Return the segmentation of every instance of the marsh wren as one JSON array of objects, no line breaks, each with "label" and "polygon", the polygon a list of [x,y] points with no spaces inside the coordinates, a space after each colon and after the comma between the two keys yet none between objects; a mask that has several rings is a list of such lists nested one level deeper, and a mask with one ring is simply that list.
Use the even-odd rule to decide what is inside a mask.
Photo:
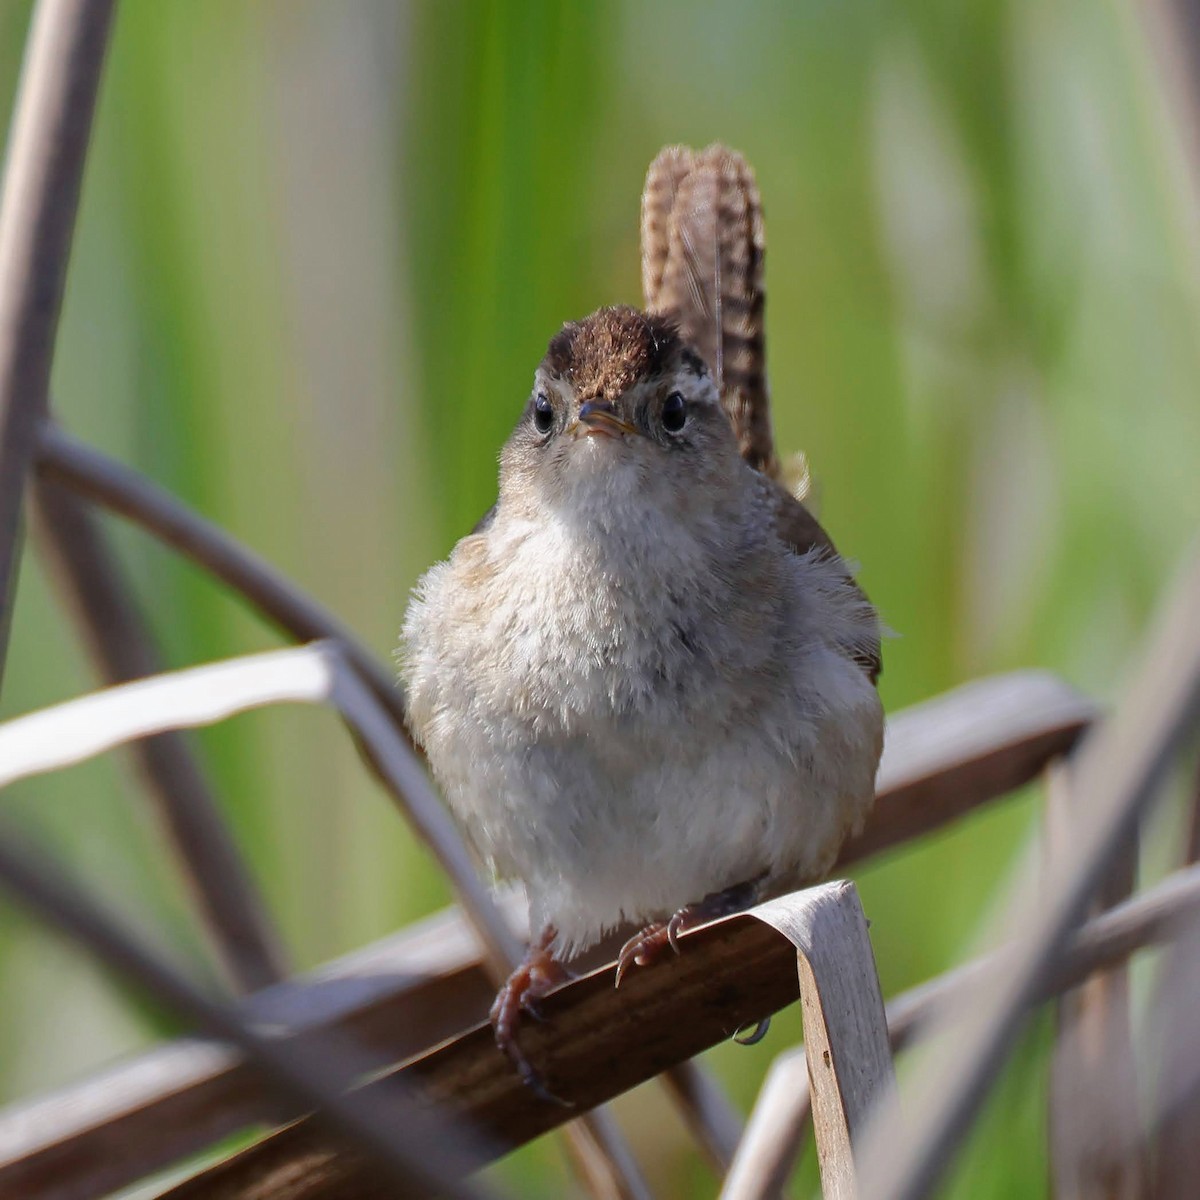
[{"label": "marsh wren", "polygon": [[740,156],[718,145],[700,153],[670,147],[651,166],[643,202],[643,265],[647,310],[607,307],[558,331],[536,371],[531,395],[500,457],[499,500],[478,526],[420,580],[408,610],[400,647],[410,726],[454,812],[490,868],[525,883],[535,943],[492,1009],[498,1041],[527,1078],[537,1079],[515,1040],[519,1014],[563,976],[558,964],[621,924],[645,925],[622,950],[618,975],[659,955],[681,929],[822,876],[869,811],[882,741],[878,618],[820,525],[778,480],[763,372],[762,217],[753,176]]}]

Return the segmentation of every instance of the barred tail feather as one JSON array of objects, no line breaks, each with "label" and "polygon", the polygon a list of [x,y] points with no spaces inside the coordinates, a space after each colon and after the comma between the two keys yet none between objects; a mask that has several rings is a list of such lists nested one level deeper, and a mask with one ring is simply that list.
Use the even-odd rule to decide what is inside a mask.
[{"label": "barred tail feather", "polygon": [[738,153],[718,144],[697,153],[679,146],[664,149],[648,170],[642,208],[643,290],[648,311],[669,315],[710,366],[744,458],[756,469],[774,479],[781,475],[772,435],[765,369],[763,272],[765,249],[761,200],[752,170]]}]

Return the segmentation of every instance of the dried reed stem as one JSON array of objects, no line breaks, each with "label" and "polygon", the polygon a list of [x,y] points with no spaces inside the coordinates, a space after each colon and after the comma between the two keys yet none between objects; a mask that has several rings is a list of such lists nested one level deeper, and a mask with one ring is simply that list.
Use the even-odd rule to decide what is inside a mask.
[{"label": "dried reed stem", "polygon": [[[263,900],[230,833],[199,762],[183,734],[173,730],[138,742],[130,749],[203,921],[203,926],[231,980],[240,991],[250,992],[278,981],[286,975],[282,945],[267,916]],[[35,487],[35,511],[43,546],[64,597],[105,682],[119,683],[155,674],[162,668],[148,627],[132,596],[130,587],[93,514],[78,496],[43,478]]]},{"label": "dried reed stem", "polygon": [[26,479],[34,459],[39,428],[47,409],[51,365],[85,158],[112,13],[112,0],[40,0],[34,12],[16,101],[0,205],[0,680],[3,674],[19,560],[22,505]]},{"label": "dried reed stem", "polygon": [[326,1034],[321,1042],[283,1043],[260,1032],[233,1008],[211,999],[182,976],[169,962],[125,932],[118,919],[106,913],[96,899],[68,884],[60,872],[41,862],[37,853],[0,827],[0,887],[97,959],[212,1035],[237,1047],[274,1087],[300,1112],[315,1108],[326,1127],[366,1154],[373,1171],[383,1173],[402,1195],[440,1194],[467,1199],[485,1194],[460,1180],[459,1158],[474,1137],[458,1120],[451,1129],[392,1082],[369,1099],[350,1089],[366,1067],[354,1045]]},{"label": "dried reed stem", "polygon": [[760,918],[787,935],[796,947],[808,1075],[811,1082],[813,1125],[823,1193],[827,1200],[854,1200],[857,1194],[855,1159],[859,1142],[870,1116],[894,1090],[895,1082],[884,1007],[867,923],[854,884],[842,881],[796,893],[755,909]]},{"label": "dried reed stem", "polygon": [[[1157,1114],[1152,1165],[1153,1183],[1149,1193],[1158,1198],[1186,1197],[1200,1177],[1200,1094],[1185,1088],[1190,1059],[1200,1054],[1200,1045],[1196,1036],[1196,999],[1200,992],[1200,921],[1194,920],[1184,929],[1174,953],[1164,957],[1150,1005],[1151,1018],[1147,1026],[1155,1031],[1155,1048],[1158,1052],[1157,1073],[1152,1105]],[[1192,781],[1192,800],[1187,817],[1186,840],[1183,859],[1189,864],[1200,862],[1200,764],[1196,764]]]},{"label": "dried reed stem", "polygon": [[262,558],[164,489],[132,469],[73,438],[51,422],[42,425],[38,449],[40,472],[100,505],[125,517],[203,568],[247,601],[257,612],[296,641],[335,639],[390,714],[397,728],[404,731],[404,701],[393,677],[342,622]]},{"label": "dried reed stem", "polygon": [[[1137,1052],[1134,1045],[1127,962],[1092,975],[1078,987],[1064,993],[1058,1000],[1056,1038],[1051,1060],[1048,1103],[1050,1167],[1055,1200],[1085,1200],[1097,1196],[1120,1198],[1142,1196],[1146,1189],[1145,1166],[1139,1135]],[[1066,787],[1066,765],[1053,763],[1046,774],[1045,819],[1047,843],[1056,851],[1072,844],[1083,798]],[[1135,835],[1122,846],[1090,909],[1092,913],[1101,912],[1128,899],[1135,889],[1139,839]]]}]

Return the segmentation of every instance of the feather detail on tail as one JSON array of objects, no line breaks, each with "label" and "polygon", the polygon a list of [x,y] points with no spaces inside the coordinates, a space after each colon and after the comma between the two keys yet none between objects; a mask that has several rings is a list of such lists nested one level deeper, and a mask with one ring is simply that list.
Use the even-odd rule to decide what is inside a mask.
[{"label": "feather detail on tail", "polygon": [[718,144],[698,152],[679,146],[665,148],[649,167],[642,203],[643,290],[648,311],[668,315],[677,323],[683,336],[705,359],[713,375],[743,456],[751,466],[775,480],[781,475],[772,435],[765,370],[763,269],[765,248],[761,201],[752,170],[738,153]]}]

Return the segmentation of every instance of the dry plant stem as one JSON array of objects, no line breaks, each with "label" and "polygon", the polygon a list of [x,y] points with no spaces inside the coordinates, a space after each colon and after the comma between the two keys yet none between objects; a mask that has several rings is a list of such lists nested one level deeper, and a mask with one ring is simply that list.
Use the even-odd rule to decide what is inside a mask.
[{"label": "dry plant stem", "polygon": [[[1200,1093],[1193,1093],[1189,1099],[1172,1104],[1172,1098],[1185,1095],[1183,1075],[1186,1069],[1186,1049],[1192,1054],[1200,1053],[1195,1033],[1196,996],[1200,995],[1200,923],[1193,921],[1185,926],[1171,954],[1164,956],[1151,1004],[1152,1019],[1149,1027],[1155,1030],[1158,1055],[1158,1074],[1154,1104],[1161,1115],[1152,1157],[1153,1186],[1150,1193],[1161,1200],[1187,1197],[1200,1175]],[[1193,775],[1185,860],[1190,864],[1200,863],[1200,763]]]},{"label": "dry plant stem", "polygon": [[[125,1060],[85,1082],[8,1110],[0,1118],[0,1196],[39,1200],[106,1195],[199,1152],[238,1130],[278,1121],[277,1101],[234,1049],[191,1037],[162,1045],[138,1057]],[[473,1026],[487,1010],[494,991],[478,967],[478,941],[456,910],[451,910],[304,976],[262,990],[238,1005],[243,1016],[258,1027],[277,1029],[290,1040],[331,1030],[354,1041],[371,1069],[383,1069]],[[524,897],[505,908],[516,919]]]},{"label": "dry plant stem", "polygon": [[989,980],[989,989],[946,1011],[955,1031],[915,1075],[913,1101],[904,1120],[892,1105],[868,1137],[862,1172],[864,1193],[887,1200],[915,1200],[933,1187],[975,1115],[1027,1009],[1053,968],[1054,960],[1109,869],[1120,845],[1133,831],[1175,753],[1200,719],[1200,625],[1194,617],[1200,609],[1200,556],[1192,556],[1159,618],[1139,667],[1115,714],[1090,732],[1073,758],[1069,779],[1071,789],[1087,799],[1087,815],[1071,853],[1061,856],[1042,896],[1030,896],[1026,886],[1016,888],[1008,906],[1011,927],[1027,931],[1005,957],[1005,969]]},{"label": "dry plant stem", "polygon": [[[906,822],[917,821],[917,830],[924,828],[922,795],[932,794],[944,821],[996,794],[992,789],[1018,786],[1040,770],[1044,761],[1031,756],[1035,750],[1053,753],[1071,745],[1091,709],[1072,692],[1054,681],[1017,675],[985,682],[896,715],[881,777],[882,790],[873,822],[885,830],[872,841],[884,847],[904,840]],[[126,1122],[151,1121],[150,1130],[130,1135],[141,1144],[197,1149],[240,1124],[237,1108],[223,1113],[215,1126],[205,1068],[194,1087],[181,1080],[187,1104],[201,1107],[179,1111],[179,1124],[166,1131],[154,1124],[155,1100],[134,1077],[127,1117],[114,1114],[113,1136],[124,1146],[120,1132]],[[27,1147],[20,1137],[9,1157],[15,1172],[62,1160],[80,1140],[64,1133],[66,1144],[60,1153],[56,1138]],[[284,691],[250,688],[250,699],[266,702],[294,699],[318,700],[327,693],[328,683],[292,679]],[[314,647],[268,655],[304,666],[321,649]],[[119,1165],[101,1120],[95,1128],[106,1164]],[[948,793],[947,777],[952,780],[959,801],[956,810],[942,804],[940,798]],[[218,1097],[226,1085],[223,1069],[212,1079]],[[192,715],[209,721],[229,714],[225,710]],[[956,718],[946,728],[946,709],[952,700]],[[169,1082],[164,1082],[164,1102],[177,1094]],[[236,664],[223,664],[205,671],[239,669]],[[160,718],[164,715],[161,702],[150,707]],[[215,691],[228,697],[228,681]],[[85,727],[94,730],[95,722],[87,719]],[[171,1098],[166,1111],[180,1102]],[[920,728],[934,725],[926,735]]]},{"label": "dry plant stem", "polygon": [[1095,704],[1046,671],[1019,671],[973,681],[890,716],[877,783],[877,802],[863,832],[843,845],[835,870],[947,824],[985,799],[1006,793],[1036,778],[1047,762],[1070,749],[1098,713]]},{"label": "dry plant stem", "polygon": [[[1195,1140],[1196,1118],[1200,1108],[1200,1038],[1195,1019],[1197,993],[1200,988],[1200,918],[1194,917],[1171,950],[1171,970],[1157,994],[1150,1019],[1160,1036],[1165,1059],[1161,1064],[1148,1124],[1156,1154],[1153,1196],[1158,1200],[1190,1200],[1196,1194],[1196,1170],[1200,1156]],[[1180,1039],[1169,1043],[1166,1038],[1177,1033]]]},{"label": "dry plant stem", "polygon": [[[1166,1112],[1154,1135],[1151,1194],[1159,1200],[1190,1197],[1200,1176],[1200,1093],[1170,1108],[1167,1098],[1179,1095],[1184,1062],[1177,1049],[1189,1045],[1195,1023],[1196,963],[1200,954],[1200,929],[1192,926],[1163,965],[1151,1005],[1160,1053],[1156,1103],[1160,1113]],[[1198,244],[1196,214],[1200,209],[1200,7],[1195,0],[1146,0],[1133,7],[1147,38],[1154,63],[1154,79],[1178,138],[1187,184],[1182,190],[1191,220],[1192,248]],[[1188,857],[1189,862],[1200,860],[1200,780],[1198,776]]]},{"label": "dry plant stem", "polygon": [[883,1002],[865,917],[853,883],[833,883],[761,906],[756,912],[760,918],[786,934],[796,947],[808,1071],[812,1086],[813,1120],[823,1194],[828,1200],[853,1200],[856,1195],[855,1149],[871,1112],[895,1087]]},{"label": "dry plant stem", "polygon": [[756,1098],[741,1141],[722,1185],[719,1200],[782,1200],[787,1183],[802,1148],[811,1110],[811,1097],[806,1047],[802,1045],[778,1055],[771,1065]]},{"label": "dry plant stem", "polygon": [[[264,904],[223,818],[196,757],[183,734],[173,731],[135,743],[132,753],[218,956],[238,991],[251,992],[277,981],[286,975],[281,944],[267,916]],[[106,684],[118,683],[154,674],[161,669],[150,631],[100,527],[83,501],[60,486],[43,480],[35,485],[35,511],[43,545],[68,606]]]},{"label": "dry plant stem", "polygon": [[[1139,1134],[1138,1087],[1127,964],[1121,963],[1108,972],[1098,972],[1058,999],[1056,1039],[1051,1060],[1048,1103],[1050,1162],[1056,1200],[1087,1200],[1099,1196],[1111,1200],[1133,1200],[1145,1194],[1146,1180]],[[1051,764],[1046,777],[1046,835],[1049,846],[1058,853],[1073,842],[1082,797],[1070,794],[1064,762]],[[1135,885],[1138,844],[1136,834],[1121,848],[1090,909],[1099,913],[1130,897]]]},{"label": "dry plant stem", "polygon": [[400,1086],[389,1085],[367,1100],[361,1092],[350,1090],[365,1065],[354,1046],[330,1038],[321,1045],[284,1043],[260,1033],[233,1009],[204,995],[163,959],[132,938],[93,898],[70,886],[60,874],[38,860],[38,855],[0,827],[0,888],[77,943],[104,966],[113,969],[215,1037],[234,1044],[296,1110],[317,1109],[324,1126],[366,1154],[373,1172],[382,1174],[405,1194],[436,1193],[465,1198],[483,1196],[482,1192],[461,1182],[460,1153],[478,1154],[483,1146],[467,1149],[473,1138],[458,1121],[452,1130],[435,1115],[417,1105]]},{"label": "dry plant stem", "polygon": [[38,431],[47,409],[51,365],[84,164],[113,7],[111,0],[39,0],[33,16],[14,110],[0,205],[0,676],[2,680],[19,561],[22,502],[25,484],[35,456]]},{"label": "dry plant stem", "polygon": [[652,1193],[612,1114],[604,1108],[598,1108],[564,1127],[568,1137],[566,1147],[581,1181],[592,1195],[601,1200],[620,1200],[625,1197],[652,1200]]},{"label": "dry plant stem", "polygon": [[411,751],[373,695],[346,660],[339,643],[325,642],[237,658],[129,682],[17,718],[0,726],[0,788],[29,775],[55,770],[143,737],[209,724],[255,707],[283,702],[330,703],[337,709],[372,754],[390,790],[407,800],[406,808],[418,830],[434,848],[451,878],[465,880],[459,895],[495,963],[516,955],[518,943],[485,889],[474,877],[467,855]]},{"label": "dry plant stem", "polygon": [[696,1062],[684,1062],[669,1068],[661,1075],[664,1088],[674,1099],[692,1135],[714,1169],[723,1177],[732,1161],[743,1132],[742,1118],[733,1108],[721,1087]]},{"label": "dry plant stem", "polygon": [[[549,1020],[526,1029],[526,1048],[544,1070],[547,1086],[583,1112],[661,1073],[669,1064],[686,1060],[726,1038],[739,1026],[761,1019],[797,998],[796,949],[781,935],[746,913],[682,935],[682,954],[666,956],[653,970],[633,973],[616,992],[612,965],[589,974],[546,997],[542,1005]],[[463,1117],[508,1148],[538,1137],[568,1120],[572,1111],[540,1100],[522,1084],[484,1024],[397,1071],[430,1100]],[[256,1196],[265,1179],[295,1161],[321,1164],[320,1177],[288,1191],[288,1200],[351,1200],[368,1194],[369,1181],[307,1122],[299,1122],[172,1191],[172,1198],[203,1197],[210,1199]]]},{"label": "dry plant stem", "polygon": [[1182,932],[1167,954],[1152,1002],[1147,1028],[1155,1030],[1155,1046],[1159,1053],[1158,1076],[1152,1100],[1151,1130],[1153,1134],[1152,1187],[1147,1193],[1159,1200],[1187,1200],[1195,1195],[1197,1181],[1200,1177],[1200,1089],[1197,1085],[1200,1068],[1200,1041],[1196,1028],[1196,1009],[1200,988],[1200,921],[1194,919]]},{"label": "dry plant stem", "polygon": [[294,585],[266,561],[144,476],[69,436],[51,421],[42,425],[38,452],[40,472],[135,523],[212,574],[238,593],[264,617],[295,640],[303,642],[326,639],[337,641],[401,731],[405,728],[403,698],[393,678],[336,617]]},{"label": "dry plant stem", "polygon": [[0,725],[0,788],[34,775],[55,771],[141,738],[172,730],[208,725],[254,708],[277,703],[320,703],[330,701],[340,657],[333,644],[318,644],[245,656],[129,682],[16,717]]},{"label": "dry plant stem", "polygon": [[[1176,873],[1155,887],[1088,922],[1071,938],[1034,1000],[1047,1000],[1126,960],[1138,950],[1178,937],[1179,929],[1200,917],[1200,866]],[[801,1148],[809,1113],[809,1081],[804,1046],[788,1049],[774,1061],[757,1099],[721,1194],[721,1200],[766,1200],[780,1195]],[[918,1040],[938,1035],[938,1027],[930,1020],[946,1002],[971,994],[971,989],[1002,963],[1001,957],[994,955],[964,965],[893,998],[885,1007],[892,1050],[898,1052]]]}]

